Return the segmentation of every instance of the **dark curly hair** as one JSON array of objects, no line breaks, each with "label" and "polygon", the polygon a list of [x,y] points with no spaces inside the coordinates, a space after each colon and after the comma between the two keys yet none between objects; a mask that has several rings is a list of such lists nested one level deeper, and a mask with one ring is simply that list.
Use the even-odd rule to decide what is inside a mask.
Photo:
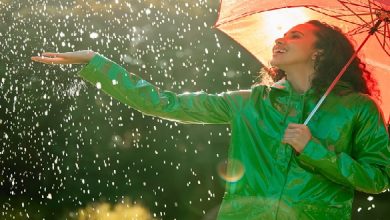
[{"label": "dark curly hair", "polygon": [[[312,86],[319,91],[324,91],[331,83],[340,71],[352,56],[355,51],[353,44],[345,35],[340,28],[315,20],[311,20],[305,23],[313,25],[317,28],[315,34],[317,38],[317,42],[315,44],[315,48],[322,51],[315,61],[314,67],[316,72],[312,80]],[[377,82],[372,76],[371,72],[366,68],[366,64],[362,62],[360,58],[356,57],[350,65],[340,80],[351,84],[354,90],[354,91],[366,94],[380,101],[380,93],[377,87]],[[284,71],[276,68],[272,68],[274,82],[284,77],[285,75]]]}]

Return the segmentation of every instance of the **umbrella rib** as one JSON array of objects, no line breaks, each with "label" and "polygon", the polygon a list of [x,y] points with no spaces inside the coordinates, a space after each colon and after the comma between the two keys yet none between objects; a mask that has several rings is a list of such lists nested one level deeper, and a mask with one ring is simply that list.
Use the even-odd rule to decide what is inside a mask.
[{"label": "umbrella rib", "polygon": [[367,32],[364,28],[368,27],[366,26],[368,25],[359,25],[353,29],[349,31],[348,30],[348,34],[357,34],[365,32]]},{"label": "umbrella rib", "polygon": [[[346,12],[350,12],[349,10],[343,9],[334,9],[334,10],[326,8],[310,7],[310,6],[306,8],[308,8],[318,12],[322,12],[323,13],[324,11],[329,12],[334,15],[331,15],[336,17],[349,16],[354,16],[356,15],[352,13],[350,14],[346,14]],[[356,14],[360,15],[368,15],[371,13],[367,12],[361,12]]]},{"label": "umbrella rib", "polygon": [[385,50],[385,41],[382,42],[380,38],[381,37],[377,35],[379,34],[375,34],[375,36],[377,39],[379,44],[382,48],[383,49]]},{"label": "umbrella rib", "polygon": [[[385,49],[387,44],[386,39],[386,35],[383,35],[383,41],[384,49]],[[384,30],[386,34],[387,26],[388,25],[384,25]]]},{"label": "umbrella rib", "polygon": [[260,12],[254,11],[253,12],[249,12],[243,13],[238,16],[231,18],[221,23],[215,24],[214,27],[217,27],[223,25],[227,23],[233,22],[247,16],[249,16]]},{"label": "umbrella rib", "polygon": [[[340,16],[353,16],[351,15],[355,16],[355,14],[362,15],[369,15],[370,13],[366,11],[362,11],[356,12],[350,14],[346,14],[346,12],[351,12],[351,10],[343,8],[336,9],[324,8],[320,8],[321,11],[328,11],[332,13],[337,14]],[[317,7],[312,7],[315,8],[319,8]],[[310,5],[309,8],[311,8]]]},{"label": "umbrella rib", "polygon": [[[386,34],[384,34],[383,37],[383,49],[386,50],[386,46],[388,46],[388,42],[386,40]],[[389,27],[388,28],[388,24],[385,24],[383,28],[384,29],[384,33],[386,33],[387,32]]]},{"label": "umbrella rib", "polygon": [[339,1],[339,2],[345,6],[345,4],[347,4],[358,7],[365,9],[366,9],[368,5],[366,4],[367,5],[354,3],[350,1],[337,0]]},{"label": "umbrella rib", "polygon": [[390,52],[389,52],[385,50],[385,53],[389,55],[390,57]]},{"label": "umbrella rib", "polygon": [[[390,38],[390,35],[389,24],[384,24],[383,27],[380,27],[377,32],[384,36],[384,38]],[[388,32],[388,35],[386,35],[386,32]]]},{"label": "umbrella rib", "polygon": [[387,40],[386,42],[386,36],[384,36],[383,41],[383,43],[381,43],[378,36],[375,37],[378,39],[380,45],[387,55],[388,54],[390,57],[390,51],[387,50],[387,46],[388,48],[390,45],[389,45]]},{"label": "umbrella rib", "polygon": [[[349,11],[355,15],[357,16],[355,17],[358,17],[362,22],[367,24],[368,23],[357,14],[349,7],[346,5],[346,2],[342,1],[338,1],[343,5],[345,5],[343,6],[349,10]],[[347,3],[349,4],[354,5],[353,3]],[[358,4],[357,6],[359,6]]]},{"label": "umbrella rib", "polygon": [[367,32],[367,30],[363,28],[367,28],[364,26],[359,26],[347,32],[348,35],[354,35],[363,33]]},{"label": "umbrella rib", "polygon": [[[388,49],[386,48],[390,46],[387,40],[387,38],[390,38],[390,33],[389,24],[386,23],[383,27],[384,31],[384,34],[380,32],[375,34],[375,36],[377,39],[379,44],[385,52],[387,54],[390,56],[390,51],[386,50]],[[382,41],[378,35],[383,35],[383,41]],[[389,36],[386,36],[386,31],[389,32]]]},{"label": "umbrella rib", "polygon": [[314,11],[330,17],[332,17],[339,20],[352,24],[360,26],[361,24],[347,20],[343,18],[337,17],[331,14],[329,14],[323,11],[316,9],[318,8],[311,7],[307,7],[310,9]]},{"label": "umbrella rib", "polygon": [[382,9],[382,6],[379,5],[374,2],[375,1],[369,0],[369,4],[371,8],[371,4],[372,5],[376,6],[376,9]]},{"label": "umbrella rib", "polygon": [[370,13],[359,13],[357,14],[341,14],[333,15],[333,16],[338,18],[339,17],[350,17],[358,15],[359,16],[370,15]]},{"label": "umbrella rib", "polygon": [[[262,12],[263,11],[251,11],[253,12],[249,12],[243,13],[239,15],[222,22],[214,25],[214,27],[217,27],[223,25],[227,23],[233,22],[242,18],[248,16]],[[281,7],[273,8],[270,10],[269,11],[277,10],[279,9],[292,8],[296,8],[300,6],[285,6],[286,7]],[[314,7],[316,6],[312,6],[308,5],[310,6],[301,6],[302,7],[311,8],[309,7]]]},{"label": "umbrella rib", "polygon": [[[388,26],[390,26],[387,22],[386,24],[388,33],[387,32],[388,35],[387,36],[390,40],[390,27]],[[383,34],[386,35],[386,32]]]},{"label": "umbrella rib", "polygon": [[390,39],[390,23],[388,23],[386,22],[387,29],[388,31],[388,35],[387,35]]}]

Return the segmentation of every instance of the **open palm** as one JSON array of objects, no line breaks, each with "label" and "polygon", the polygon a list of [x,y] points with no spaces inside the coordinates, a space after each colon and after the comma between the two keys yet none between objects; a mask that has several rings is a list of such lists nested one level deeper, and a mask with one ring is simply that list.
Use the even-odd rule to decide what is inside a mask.
[{"label": "open palm", "polygon": [[89,62],[95,54],[96,53],[90,50],[81,50],[81,51],[58,53],[48,52],[42,53],[42,56],[35,56],[30,58],[34,61],[39,62],[47,64],[85,64]]}]

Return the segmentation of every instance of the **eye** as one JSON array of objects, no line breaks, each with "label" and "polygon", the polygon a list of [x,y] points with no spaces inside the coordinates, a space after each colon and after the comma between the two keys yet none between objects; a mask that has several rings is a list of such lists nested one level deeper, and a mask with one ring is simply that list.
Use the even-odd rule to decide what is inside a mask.
[{"label": "eye", "polygon": [[293,34],[289,37],[293,39],[298,39],[302,37],[298,34]]}]

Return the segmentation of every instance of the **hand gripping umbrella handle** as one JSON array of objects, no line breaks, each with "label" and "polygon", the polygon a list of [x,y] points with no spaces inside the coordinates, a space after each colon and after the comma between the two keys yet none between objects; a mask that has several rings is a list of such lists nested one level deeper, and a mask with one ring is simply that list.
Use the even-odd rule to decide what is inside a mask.
[{"label": "hand gripping umbrella handle", "polygon": [[383,20],[378,20],[375,25],[371,28],[371,30],[368,35],[348,61],[344,66],[337,76],[335,78],[324,94],[318,102],[314,108],[304,122],[304,125],[307,125],[311,119],[317,111],[328,95],[332,90],[335,86],[336,84],[345,72],[350,64],[351,64],[356,57],[358,53],[362,48],[368,40],[377,30],[379,26]]}]

